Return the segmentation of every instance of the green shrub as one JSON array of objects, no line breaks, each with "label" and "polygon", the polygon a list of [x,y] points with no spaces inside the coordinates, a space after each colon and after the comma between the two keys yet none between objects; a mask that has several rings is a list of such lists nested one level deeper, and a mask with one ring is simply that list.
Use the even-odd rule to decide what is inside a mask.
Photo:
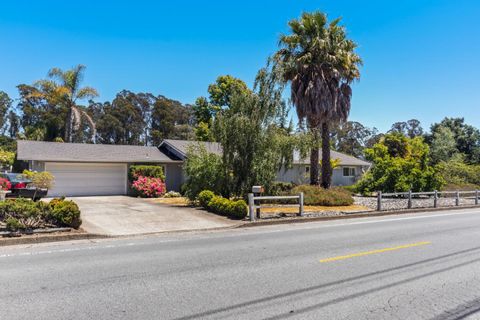
[{"label": "green shrub", "polygon": [[18,199],[9,199],[5,201],[0,202],[0,219],[7,219],[8,217],[12,217],[18,219],[33,217],[41,217],[44,213],[43,203],[37,203],[29,199],[24,199],[20,198]]},{"label": "green shrub", "polygon": [[130,165],[129,175],[130,181],[132,181],[136,180],[139,176],[154,178],[159,178],[163,181],[165,181],[165,177],[162,166],[148,165],[132,165],[131,167]]},{"label": "green shrub", "polygon": [[77,228],[81,225],[80,212],[77,205],[72,201],[66,201],[62,198],[53,199],[48,203],[42,201],[36,202],[29,199],[20,199],[10,199],[0,202],[0,221],[4,221],[7,225],[7,229],[11,230],[39,228],[47,226],[52,224],[60,226],[68,226]]},{"label": "green shrub", "polygon": [[7,230],[12,231],[22,230],[26,228],[24,224],[23,224],[17,219],[13,217],[8,217],[5,221],[6,226]]},{"label": "green shrub", "polygon": [[366,194],[377,191],[388,192],[404,192],[411,190],[414,192],[420,192],[438,190],[444,185],[444,180],[439,173],[436,167],[429,166],[429,147],[421,137],[409,138],[401,134],[396,133],[385,135],[382,139],[371,148],[364,149],[365,155],[368,161],[372,163],[370,170],[357,182],[356,186],[359,192]]},{"label": "green shrub", "polygon": [[279,182],[273,182],[268,188],[265,193],[274,196],[278,196],[288,194],[292,191],[291,190],[297,185],[293,183]]},{"label": "green shrub", "polygon": [[243,200],[237,200],[231,204],[230,211],[228,215],[232,218],[235,219],[243,219],[247,216],[248,212],[248,207],[245,201]]},{"label": "green shrub", "polygon": [[65,201],[65,197],[60,197],[62,198],[55,198],[51,200],[50,201],[49,203],[50,207],[54,208],[57,204],[62,202]]},{"label": "green shrub", "polygon": [[461,157],[455,157],[450,160],[446,162],[440,162],[436,167],[437,171],[441,177],[446,181],[446,185],[442,190],[454,190],[453,187],[459,190],[468,189],[478,189],[480,185],[480,165],[476,165],[466,164]]},{"label": "green shrub", "polygon": [[239,200],[235,201],[224,198],[220,196],[213,196],[206,207],[210,211],[217,214],[229,217],[233,219],[243,219],[247,215],[248,209],[247,205],[244,200]]},{"label": "green shrub", "polygon": [[198,195],[197,199],[201,207],[208,208],[208,205],[209,203],[215,195],[212,191],[208,190],[202,190]]},{"label": "green shrub", "polygon": [[81,226],[82,221],[80,217],[80,211],[78,206],[75,202],[71,201],[63,200],[59,200],[61,201],[56,201],[51,205],[52,209],[50,213],[50,217],[56,224],[73,228],[77,229]]},{"label": "green shrub", "polygon": [[207,209],[212,212],[218,214],[222,215],[226,215],[225,213],[228,199],[226,199],[220,196],[216,196],[212,197],[207,206]]},{"label": "green shrub", "polygon": [[318,186],[308,185],[301,185],[292,189],[292,194],[296,195],[302,192],[304,193],[304,205],[321,206],[344,206],[351,205],[355,202],[350,192],[344,189],[339,187],[335,187],[330,189],[324,189]]}]

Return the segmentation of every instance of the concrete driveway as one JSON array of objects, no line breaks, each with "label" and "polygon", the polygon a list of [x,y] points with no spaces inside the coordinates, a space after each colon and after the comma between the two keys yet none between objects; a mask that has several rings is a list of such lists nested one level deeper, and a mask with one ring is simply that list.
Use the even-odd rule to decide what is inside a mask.
[{"label": "concrete driveway", "polygon": [[197,209],[156,203],[151,199],[145,199],[122,196],[99,196],[97,197],[70,197],[79,205],[81,212],[81,217],[83,221],[82,228],[89,233],[108,235],[130,235],[172,231],[210,229],[236,226],[238,222]]}]

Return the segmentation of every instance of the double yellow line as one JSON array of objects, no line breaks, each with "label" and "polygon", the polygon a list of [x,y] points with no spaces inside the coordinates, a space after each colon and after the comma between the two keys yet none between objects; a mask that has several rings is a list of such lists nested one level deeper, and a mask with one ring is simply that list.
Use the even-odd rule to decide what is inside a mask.
[{"label": "double yellow line", "polygon": [[388,248],[381,249],[368,251],[357,253],[347,255],[339,256],[323,259],[320,260],[320,263],[332,262],[335,261],[347,259],[351,258],[364,256],[374,254],[382,253],[386,252],[415,247],[431,244],[431,242],[427,241],[423,241],[425,242],[420,242],[392,247]]}]

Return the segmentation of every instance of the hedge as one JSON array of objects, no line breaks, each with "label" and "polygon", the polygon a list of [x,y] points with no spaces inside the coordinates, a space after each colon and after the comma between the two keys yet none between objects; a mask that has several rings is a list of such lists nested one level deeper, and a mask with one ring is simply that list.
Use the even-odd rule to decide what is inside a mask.
[{"label": "hedge", "polygon": [[216,214],[222,215],[234,219],[242,219],[246,217],[248,212],[248,207],[244,200],[232,200],[224,198],[220,196],[215,195],[212,191],[204,190],[200,192],[197,199],[200,205],[207,210]]},{"label": "hedge", "polygon": [[165,181],[165,177],[162,166],[150,165],[132,165],[131,167],[130,165],[129,175],[130,181],[134,181],[135,180],[140,176],[146,177],[159,178],[163,181]]}]

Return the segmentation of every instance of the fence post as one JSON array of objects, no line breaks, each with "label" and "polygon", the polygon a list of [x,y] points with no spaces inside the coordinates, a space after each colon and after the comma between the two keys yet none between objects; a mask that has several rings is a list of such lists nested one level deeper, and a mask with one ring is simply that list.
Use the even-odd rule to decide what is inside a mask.
[{"label": "fence post", "polygon": [[456,206],[459,206],[460,204],[460,194],[458,190],[456,193],[456,201],[455,199]]},{"label": "fence post", "polygon": [[412,208],[412,192],[413,191],[409,190],[408,195],[408,202],[407,206],[409,210],[410,209]]},{"label": "fence post", "polygon": [[302,191],[299,195],[299,214],[302,218],[304,215],[304,194]]},{"label": "fence post", "polygon": [[377,193],[377,211],[382,211],[382,193],[383,192],[379,191]]},{"label": "fence post", "polygon": [[253,193],[249,193],[248,195],[248,199],[249,213],[250,221],[255,221],[255,216],[254,201],[254,197]]},{"label": "fence post", "polygon": [[438,191],[436,190],[434,190],[434,208],[437,208],[438,206]]},{"label": "fence post", "polygon": [[475,192],[475,205],[478,205],[479,203],[479,192],[477,189]]}]

